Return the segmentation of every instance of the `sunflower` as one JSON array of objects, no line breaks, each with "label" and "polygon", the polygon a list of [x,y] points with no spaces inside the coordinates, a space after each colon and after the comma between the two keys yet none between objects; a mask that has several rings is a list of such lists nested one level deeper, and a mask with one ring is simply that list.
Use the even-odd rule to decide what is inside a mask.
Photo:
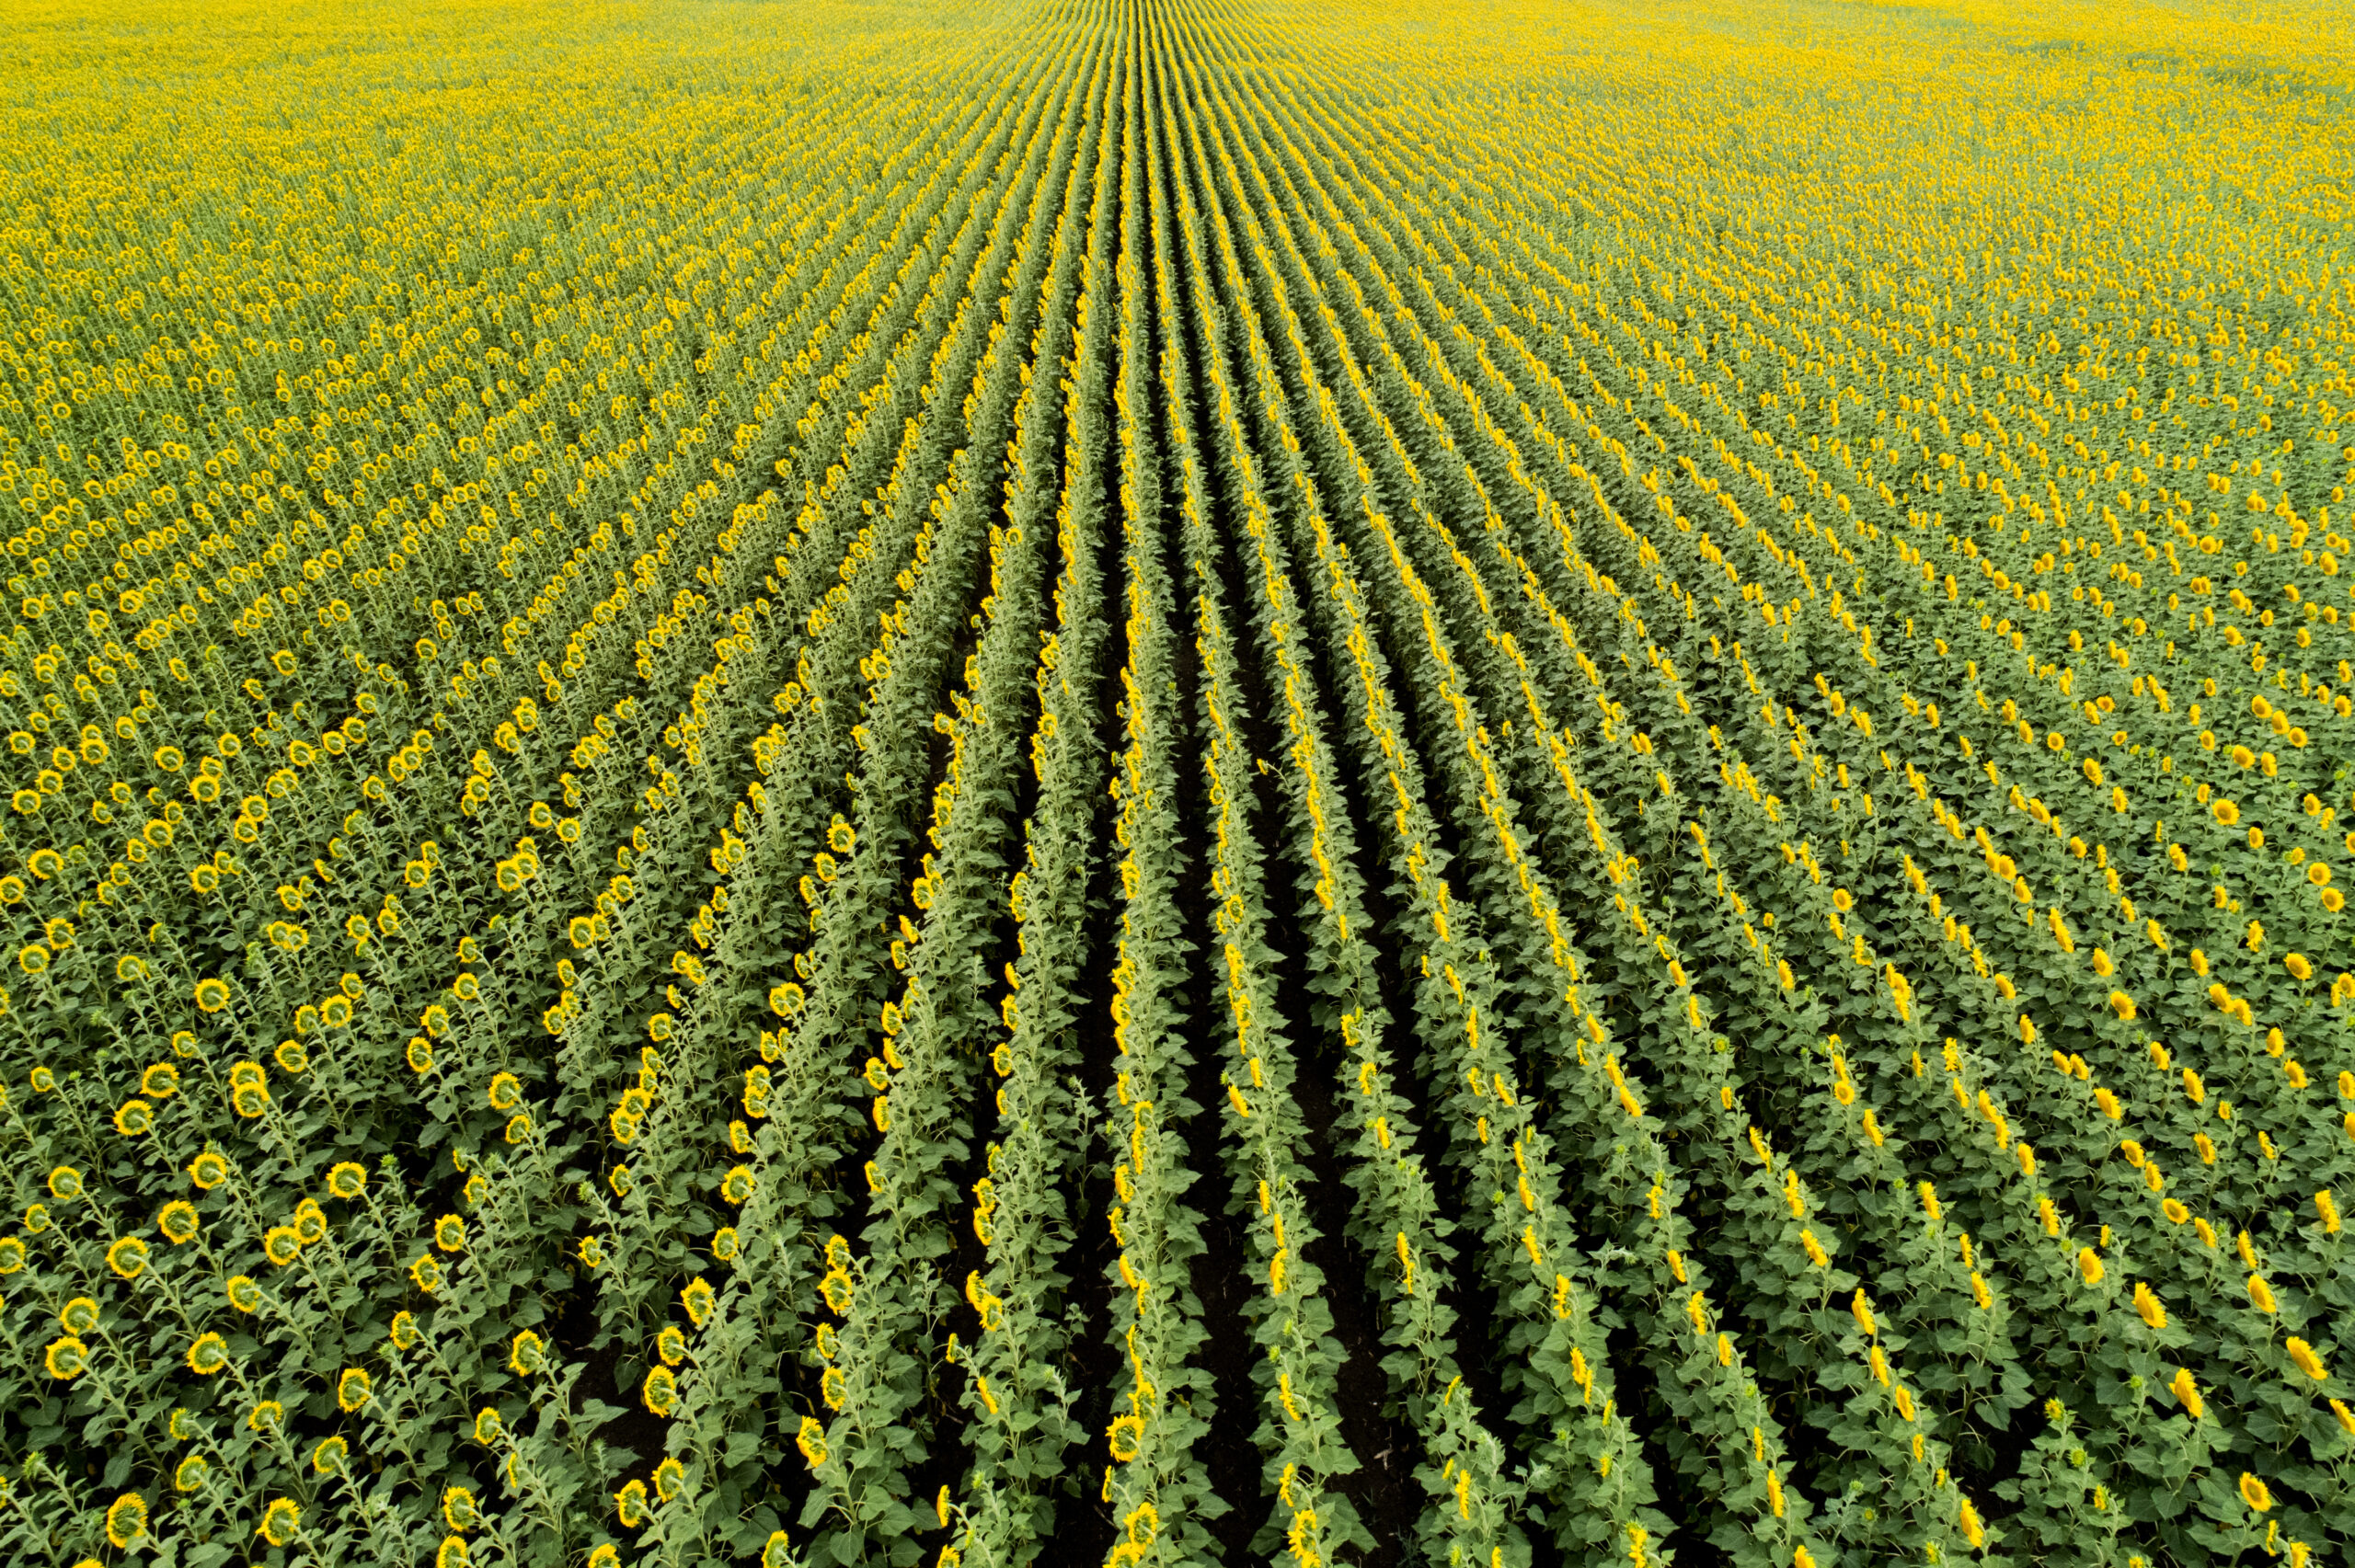
[{"label": "sunflower", "polygon": [[292,1498],[280,1497],[270,1501],[265,1509],[258,1533],[273,1547],[284,1547],[292,1543],[301,1530],[300,1507]]},{"label": "sunflower", "polygon": [[80,1375],[88,1366],[88,1352],[86,1345],[77,1337],[67,1334],[53,1341],[45,1348],[44,1366],[50,1377],[63,1380],[69,1380]]},{"label": "sunflower", "polygon": [[812,1417],[805,1415],[801,1419],[796,1439],[797,1446],[807,1462],[813,1470],[826,1462],[828,1452],[823,1426]]},{"label": "sunflower", "polygon": [[108,1508],[105,1515],[105,1531],[109,1543],[118,1550],[125,1550],[147,1532],[148,1509],[144,1499],[137,1494],[125,1494],[119,1496]]}]

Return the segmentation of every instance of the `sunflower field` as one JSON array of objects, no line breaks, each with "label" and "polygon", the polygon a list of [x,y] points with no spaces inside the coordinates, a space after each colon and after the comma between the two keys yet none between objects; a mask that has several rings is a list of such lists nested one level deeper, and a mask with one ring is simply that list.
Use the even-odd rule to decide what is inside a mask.
[{"label": "sunflower field", "polygon": [[2355,1550],[2355,17],[2327,6],[1407,0],[651,0],[577,5],[18,0],[0,20],[0,489],[9,500],[0,650],[0,1562],[72,1566],[1372,1565],[2324,1564]]}]

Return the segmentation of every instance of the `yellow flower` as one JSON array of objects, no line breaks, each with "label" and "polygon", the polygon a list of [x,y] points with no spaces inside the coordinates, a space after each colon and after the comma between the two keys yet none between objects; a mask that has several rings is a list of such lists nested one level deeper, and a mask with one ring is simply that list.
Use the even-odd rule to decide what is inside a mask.
[{"label": "yellow flower", "polygon": [[300,1508],[293,1499],[281,1497],[273,1499],[266,1507],[259,1532],[270,1544],[275,1547],[283,1547],[291,1543],[301,1530]]},{"label": "yellow flower", "polygon": [[2243,1500],[2254,1512],[2264,1513],[2272,1507],[2272,1498],[2264,1482],[2248,1472],[2244,1472],[2239,1482],[2238,1490]]},{"label": "yellow flower", "polygon": [[2292,1336],[2286,1340],[2285,1347],[2291,1358],[2300,1370],[2311,1379],[2318,1382],[2326,1380],[2328,1376],[2328,1371],[2305,1340]]},{"label": "yellow flower", "polygon": [[1962,1498],[1959,1507],[1958,1525],[1970,1547],[1976,1550],[1983,1545],[1983,1526],[1973,1505],[1968,1498]]},{"label": "yellow flower", "polygon": [[2204,1402],[2188,1368],[2178,1368],[2170,1385],[2171,1391],[2193,1420],[2197,1421],[2204,1414]]},{"label": "yellow flower", "polygon": [[2278,1305],[2269,1285],[2261,1276],[2252,1273],[2247,1279],[2247,1291],[2253,1306],[2261,1312],[2270,1315],[2278,1312]]},{"label": "yellow flower", "polygon": [[118,1550],[126,1549],[146,1533],[148,1511],[144,1499],[137,1494],[122,1494],[109,1505],[105,1514],[105,1530],[109,1542]]},{"label": "yellow flower", "polygon": [[2085,1285],[2089,1287],[2098,1286],[2104,1277],[2105,1271],[2102,1260],[2091,1247],[2080,1248],[2076,1260],[2078,1270]]}]

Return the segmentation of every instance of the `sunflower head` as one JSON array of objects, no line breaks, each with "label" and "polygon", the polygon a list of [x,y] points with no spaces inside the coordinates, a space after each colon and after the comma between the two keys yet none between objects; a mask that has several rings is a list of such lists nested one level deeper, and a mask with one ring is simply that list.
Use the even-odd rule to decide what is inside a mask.
[{"label": "sunflower head", "polygon": [[105,1516],[105,1528],[109,1542],[118,1550],[125,1550],[146,1533],[148,1512],[146,1502],[140,1494],[126,1493],[118,1497],[108,1508]]},{"label": "sunflower head", "polygon": [[301,1517],[299,1505],[292,1499],[282,1497],[272,1500],[265,1509],[259,1533],[273,1547],[283,1547],[291,1543],[301,1532]]}]

